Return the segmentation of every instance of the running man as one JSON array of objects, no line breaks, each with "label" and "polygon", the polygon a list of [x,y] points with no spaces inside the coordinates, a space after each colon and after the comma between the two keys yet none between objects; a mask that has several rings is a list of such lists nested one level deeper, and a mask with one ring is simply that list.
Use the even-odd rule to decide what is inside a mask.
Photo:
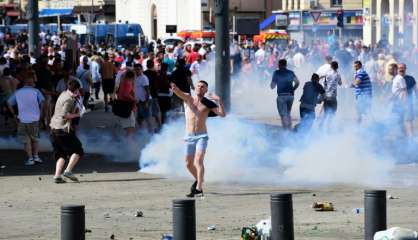
[{"label": "running man", "polygon": [[221,117],[225,117],[226,116],[223,103],[220,97],[212,94],[210,98],[218,103],[216,104],[204,96],[208,91],[208,83],[202,80],[198,82],[195,90],[196,95],[192,96],[182,91],[173,83],[171,84],[173,92],[181,99],[184,101],[185,105],[186,133],[185,140],[186,144],[185,155],[187,169],[193,176],[195,180],[187,197],[203,196],[203,189],[202,187],[204,179],[204,166],[203,162],[208,142],[208,136],[206,124],[206,121],[209,115],[215,114]]},{"label": "running man", "polygon": [[353,82],[352,83],[352,87],[354,88],[354,92],[356,100],[357,119],[358,123],[363,122],[364,118],[369,115],[371,111],[372,97],[372,85],[368,73],[364,70],[361,61],[355,61],[354,64],[355,73]]}]

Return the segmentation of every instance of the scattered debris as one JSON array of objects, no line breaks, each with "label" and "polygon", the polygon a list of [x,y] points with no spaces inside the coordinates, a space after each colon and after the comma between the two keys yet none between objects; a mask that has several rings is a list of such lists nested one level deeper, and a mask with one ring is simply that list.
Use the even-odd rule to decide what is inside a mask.
[{"label": "scattered debris", "polygon": [[173,236],[168,234],[163,234],[161,240],[173,240]]},{"label": "scattered debris", "polygon": [[110,236],[110,239],[113,239],[111,240],[115,239],[115,235],[113,234]]},{"label": "scattered debris", "polygon": [[110,214],[108,213],[104,213],[104,218],[110,218]]},{"label": "scattered debris", "polygon": [[97,174],[99,172],[95,171],[92,171],[93,174]]},{"label": "scattered debris", "polygon": [[311,229],[314,230],[318,230],[318,226],[315,226]]},{"label": "scattered debris", "polygon": [[143,212],[141,211],[137,211],[135,215],[135,217],[143,217]]},{"label": "scattered debris", "polygon": [[0,169],[5,169],[6,167],[6,165],[2,165],[1,164]]},{"label": "scattered debris", "polygon": [[246,227],[242,228],[241,233],[241,239],[250,240],[254,240],[258,239],[259,236],[258,235],[257,229],[254,225],[253,227]]},{"label": "scattered debris", "polygon": [[9,209],[10,208],[14,206],[11,204],[8,205]]},{"label": "scattered debris", "polygon": [[83,174],[78,175],[81,177],[83,177]]},{"label": "scattered debris", "polygon": [[315,202],[312,204],[312,208],[316,210],[317,211],[334,211],[334,208],[333,203],[329,202]]},{"label": "scattered debris", "polygon": [[208,228],[208,231],[212,231],[216,230],[216,226],[215,225],[212,225],[208,226],[207,230]]},{"label": "scattered debris", "polygon": [[271,216],[270,218],[263,220],[256,224],[257,231],[260,238],[261,239],[270,239],[272,229],[271,222]]},{"label": "scattered debris", "polygon": [[396,239],[407,239],[409,240],[418,239],[418,235],[417,231],[412,231],[414,230],[398,227],[392,227],[392,228],[382,231],[376,232],[374,236],[374,240]]},{"label": "scattered debris", "polygon": [[364,212],[364,208],[355,208],[351,210],[353,211],[352,212],[356,214],[360,214]]},{"label": "scattered debris", "polygon": [[314,193],[311,195],[314,197],[317,195]]},{"label": "scattered debris", "polygon": [[387,198],[391,200],[396,199],[401,199],[398,197],[394,197],[393,195],[389,195]]},{"label": "scattered debris", "polygon": [[87,229],[86,227],[85,232],[86,233],[91,233],[93,231],[91,229]]},{"label": "scattered debris", "polygon": [[39,179],[37,180],[42,181],[42,178],[40,177],[37,178]]}]

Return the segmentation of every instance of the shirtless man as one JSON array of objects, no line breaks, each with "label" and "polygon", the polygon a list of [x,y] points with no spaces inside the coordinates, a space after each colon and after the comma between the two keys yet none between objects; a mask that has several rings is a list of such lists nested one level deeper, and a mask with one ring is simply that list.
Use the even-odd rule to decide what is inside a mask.
[{"label": "shirtless man", "polygon": [[221,117],[225,117],[225,111],[221,98],[212,94],[211,99],[217,102],[217,104],[204,97],[208,90],[208,83],[204,81],[199,81],[195,89],[196,95],[192,96],[182,91],[172,82],[172,89],[175,94],[184,101],[185,105],[186,131],[185,141],[186,143],[186,167],[195,179],[190,192],[186,197],[203,196],[203,189],[202,187],[204,179],[204,166],[203,162],[208,142],[208,136],[207,132],[206,121],[209,115],[213,115],[215,114]]}]

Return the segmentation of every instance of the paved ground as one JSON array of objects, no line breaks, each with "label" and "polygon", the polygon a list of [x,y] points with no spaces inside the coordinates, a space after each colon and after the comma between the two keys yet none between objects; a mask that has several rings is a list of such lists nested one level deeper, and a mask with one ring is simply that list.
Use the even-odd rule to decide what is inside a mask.
[{"label": "paved ground", "polygon": [[[77,174],[82,182],[57,185],[51,182],[54,164],[48,151],[40,154],[46,161],[43,165],[28,167],[22,166],[24,156],[23,152],[18,150],[5,149],[0,151],[0,162],[6,168],[0,168],[0,239],[59,239],[60,205],[71,203],[77,203],[86,205],[86,228],[91,230],[86,239],[109,239],[112,234],[118,239],[158,240],[163,233],[171,233],[172,218],[171,205],[173,199],[182,198],[191,184],[189,179],[168,178],[138,173],[136,162],[118,163],[107,161],[105,157],[99,154],[87,154],[84,159],[77,168]],[[294,201],[294,218],[296,239],[363,239],[363,214],[354,214],[351,209],[363,207],[363,186],[337,186],[333,185],[317,187],[252,185],[225,183],[209,183],[206,188],[206,198],[197,200],[197,228],[198,240],[221,239],[239,239],[240,228],[251,225],[269,216],[269,194],[279,192],[292,192]],[[417,213],[418,209],[418,188],[390,188],[387,193],[400,199],[388,200],[388,226],[399,226],[416,229],[418,225]],[[91,130],[97,126],[106,129],[113,128],[110,114],[96,112],[90,115],[94,121],[85,121],[82,128]],[[310,208],[313,201],[332,201],[337,209],[333,212],[315,212]],[[415,165],[399,166],[394,174],[394,179],[398,175],[408,173],[411,178],[418,176],[418,169]],[[134,216],[137,210],[144,212],[144,217],[138,218]],[[215,231],[206,230],[211,225],[217,226]]]}]

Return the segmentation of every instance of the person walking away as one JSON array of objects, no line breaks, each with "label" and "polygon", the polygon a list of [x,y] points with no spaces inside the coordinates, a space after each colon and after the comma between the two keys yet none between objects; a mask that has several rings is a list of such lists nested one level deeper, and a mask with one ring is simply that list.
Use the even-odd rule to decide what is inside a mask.
[{"label": "person walking away", "polygon": [[365,119],[363,118],[370,114],[372,101],[372,86],[371,81],[368,74],[362,67],[362,63],[359,61],[354,61],[354,71],[355,69],[354,79],[352,83],[352,86],[354,90],[355,99],[356,99],[355,103],[357,114],[357,120],[359,124]]},{"label": "person walking away", "polygon": [[207,82],[200,80],[196,87],[196,95],[192,96],[187,93],[182,91],[172,82],[172,90],[179,98],[183,100],[185,104],[186,134],[185,139],[186,145],[185,154],[186,164],[187,168],[194,178],[195,180],[191,188],[191,192],[187,195],[188,197],[203,196],[203,189],[204,173],[205,171],[203,163],[209,139],[206,125],[206,121],[211,111],[212,112],[221,117],[225,117],[225,112],[222,100],[217,96],[212,94],[211,99],[217,102],[217,104],[204,97],[208,90],[208,86]]},{"label": "person walking away", "polygon": [[85,56],[83,59],[82,66],[77,69],[76,76],[81,82],[81,83],[83,90],[83,104],[86,109],[88,108],[88,103],[91,95],[90,90],[93,84],[91,71],[90,70],[90,66],[88,63],[88,57]]},{"label": "person walking away", "polygon": [[131,140],[135,131],[135,126],[136,121],[135,117],[136,109],[136,100],[134,87],[135,77],[135,73],[131,70],[127,70],[122,77],[118,88],[116,94],[117,99],[112,109],[113,113],[117,116],[119,125],[125,130],[127,135],[128,141],[132,141]]},{"label": "person walking away", "polygon": [[325,94],[325,90],[319,82],[320,78],[318,74],[314,73],[311,78],[311,81],[306,82],[303,88],[303,92],[302,96],[300,100],[300,124],[296,128],[297,131],[309,131],[312,127],[313,123],[315,119],[315,108],[318,103],[319,98],[318,97]]},{"label": "person walking away", "polygon": [[321,126],[325,125],[328,127],[330,127],[331,122],[337,110],[338,103],[337,102],[337,88],[342,85],[342,81],[340,73],[338,71],[339,65],[338,67],[338,62],[334,61],[331,64],[331,70],[325,75],[324,82],[324,88],[325,92],[323,106],[323,116],[321,122]]},{"label": "person walking away", "polygon": [[[78,182],[77,178],[73,173],[74,168],[84,154],[84,151],[81,143],[72,127],[71,121],[76,118],[80,118],[80,114],[76,108],[76,101],[80,94],[80,89],[81,87],[79,82],[75,80],[68,81],[68,88],[63,92],[59,96],[55,106],[55,111],[50,123],[51,133],[50,137],[53,148],[54,158],[57,160],[54,178],[54,182],[58,184],[67,182],[61,177],[63,176],[73,181]],[[63,173],[66,158],[70,161]]]},{"label": "person walking away", "polygon": [[109,98],[111,103],[113,99],[112,93],[113,95],[115,88],[115,77],[117,73],[117,70],[114,64],[112,63],[107,54],[105,54],[104,59],[104,61],[102,65],[102,75],[103,79],[102,88],[104,94],[105,108],[105,112],[109,111],[108,110]]},{"label": "person walking away", "polygon": [[[24,80],[24,84],[23,88],[19,89],[9,98],[7,102],[9,110],[13,117],[18,119],[18,127],[17,131],[18,139],[24,144],[24,148],[28,158],[24,165],[29,166],[43,162],[39,156],[39,124],[43,102],[46,100],[38,89],[34,88],[35,84],[35,74],[32,70],[26,69],[21,69],[18,73]],[[16,116],[13,106],[17,105],[18,111],[18,116]]]},{"label": "person walking away", "polygon": [[96,100],[100,100],[99,99],[100,88],[102,80],[101,71],[100,60],[99,56],[96,55],[92,57],[91,64],[91,69],[93,84],[94,91],[95,97]]},{"label": "person walking away", "polygon": [[156,125],[154,129],[155,132],[159,131],[159,130],[161,126],[161,111],[159,107],[158,98],[159,89],[158,82],[158,74],[156,71],[154,67],[154,61],[150,60],[148,60],[147,65],[147,70],[143,72],[147,77],[149,81],[150,92],[151,98],[150,103],[151,115],[154,120]]},{"label": "person walking away", "polygon": [[19,80],[16,79],[11,76],[11,73],[9,68],[5,68],[4,70],[3,68],[3,74],[0,78],[0,112],[5,118],[5,124],[8,125],[9,123],[9,119],[14,116],[12,116],[8,108],[7,103],[8,100],[16,90],[18,85],[19,85]]},{"label": "person walking away", "polygon": [[170,87],[169,79],[167,71],[168,71],[168,64],[164,63],[162,63],[161,68],[158,79],[159,90],[158,99],[159,105],[161,112],[161,118],[162,124],[166,123],[167,119],[167,114],[168,112],[171,108],[171,101],[172,93]]},{"label": "person walking away", "polygon": [[53,86],[53,78],[52,73],[49,69],[47,57],[43,56],[45,57],[40,57],[38,63],[34,65],[37,79],[36,84],[36,88],[40,90],[45,98],[42,111],[41,118],[42,121],[40,123],[42,128],[46,129],[49,125],[50,120],[52,116],[52,112],[53,108],[52,99],[58,95]]},{"label": "person walking away", "polygon": [[282,126],[285,129],[289,130],[292,128],[291,115],[291,111],[294,99],[294,92],[298,87],[300,83],[293,71],[287,69],[287,62],[284,58],[278,61],[278,67],[279,69],[274,72],[270,86],[272,89],[277,88],[277,95],[278,95],[276,100],[278,112],[281,118]]}]

